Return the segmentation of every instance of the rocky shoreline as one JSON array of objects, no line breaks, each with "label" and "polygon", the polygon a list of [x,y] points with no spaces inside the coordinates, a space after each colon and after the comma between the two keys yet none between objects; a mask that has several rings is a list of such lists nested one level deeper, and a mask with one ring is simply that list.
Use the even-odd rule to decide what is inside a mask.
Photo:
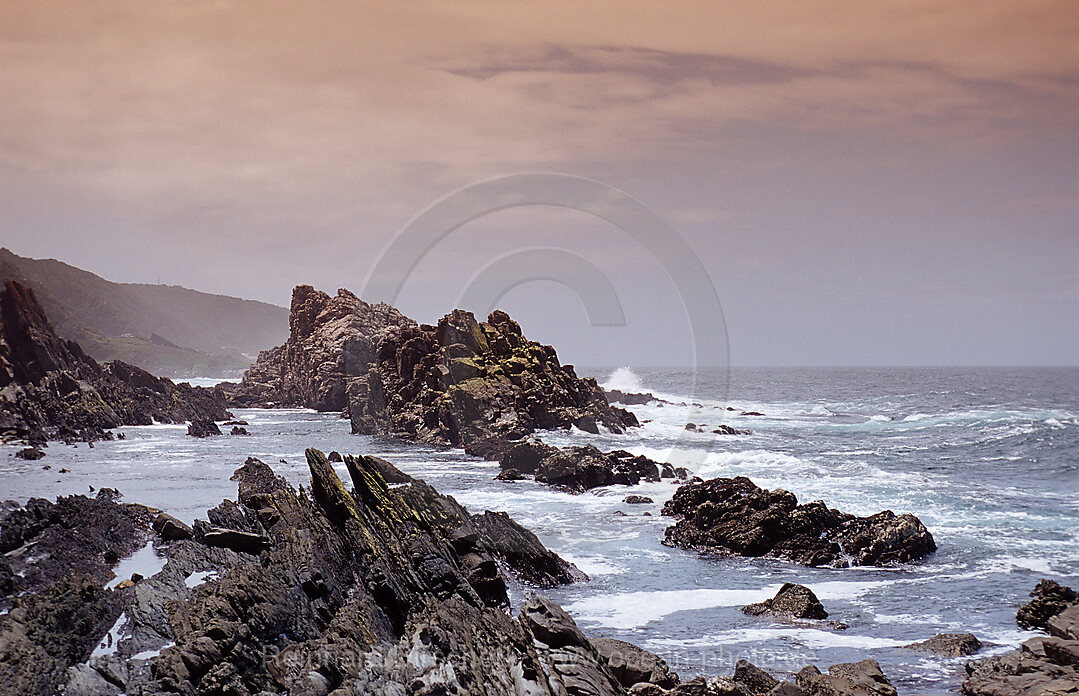
[{"label": "rocky shoreline", "polygon": [[59,339],[32,291],[15,281],[7,280],[0,295],[0,436],[4,441],[21,440],[39,447],[45,446],[48,440],[91,441],[114,437],[108,430],[125,425],[148,425],[154,422],[177,423],[199,419],[224,420],[231,417],[220,392],[156,377],[137,367],[118,361],[100,365],[84,353],[77,343]]}]

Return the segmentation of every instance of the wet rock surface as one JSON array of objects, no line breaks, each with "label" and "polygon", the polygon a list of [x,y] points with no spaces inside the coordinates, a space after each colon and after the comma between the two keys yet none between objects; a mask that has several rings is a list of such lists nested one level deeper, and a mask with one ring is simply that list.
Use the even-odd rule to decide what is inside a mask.
[{"label": "wet rock surface", "polygon": [[[6,506],[0,530],[6,548],[50,551],[57,571],[30,576],[21,598],[4,593],[14,610],[0,618],[0,681],[4,693],[254,695],[297,694],[475,694],[557,695],[692,694],[819,693],[833,695],[887,694],[884,677],[863,664],[834,666],[824,678],[831,691],[811,691],[812,675],[786,684],[741,661],[732,676],[682,682],[656,654],[622,641],[586,636],[560,606],[537,594],[526,600],[516,620],[508,613],[508,584],[518,582],[544,587],[584,578],[579,571],[543,547],[536,537],[503,513],[470,514],[452,499],[374,457],[342,456],[352,487],[348,490],[322,452],[307,450],[311,487],[297,491],[260,461],[251,457],[236,473],[238,499],[221,503],[191,527],[163,512],[120,503],[115,492]],[[117,560],[146,544],[155,531],[164,566],[157,574],[104,588]],[[81,566],[76,555],[101,561]],[[76,519],[86,533],[70,533]],[[859,690],[866,679],[875,690]],[[386,472],[401,482],[391,487]]]},{"label": "wet rock surface", "polygon": [[1019,650],[1003,655],[967,663],[966,668],[967,677],[960,689],[969,696],[1033,696],[1071,694],[1079,693],[1079,608],[1074,591],[1053,581],[1042,579],[1031,593],[1032,601],[1020,609],[1016,621],[1022,626],[1036,627],[1047,632],[1048,636],[1032,638],[1024,642]]},{"label": "wet rock surface", "polygon": [[775,557],[810,566],[889,565],[919,559],[937,549],[932,535],[915,516],[884,511],[868,517],[859,517],[828,508],[821,500],[799,505],[795,496],[786,490],[762,490],[746,477],[714,479],[680,487],[663,509],[663,514],[677,517],[678,521],[665,531],[664,544],[724,556]]},{"label": "wet rock surface", "polygon": [[613,485],[636,485],[643,481],[654,482],[664,478],[688,477],[688,472],[621,450],[603,452],[591,445],[565,448],[557,448],[545,444],[532,436],[513,441],[485,441],[484,446],[475,450],[499,461],[501,472],[498,477],[503,480],[517,480],[526,475],[533,475],[536,481],[547,484],[568,492],[579,493],[598,487]]},{"label": "wet rock surface", "polygon": [[199,418],[224,419],[229,417],[221,392],[156,377],[139,368],[117,361],[101,365],[85,354],[78,344],[58,338],[32,291],[15,281],[7,280],[0,295],[0,434],[39,445],[52,438],[68,441],[91,441],[110,437],[106,430],[123,425],[148,425],[154,422],[177,423]]},{"label": "wet rock surface", "polygon": [[187,434],[194,437],[203,438],[220,435],[222,434],[218,426],[213,420],[207,419],[198,419],[189,424]]},{"label": "wet rock surface", "polygon": [[503,312],[494,311],[485,322],[478,322],[470,312],[454,310],[433,326],[398,327],[390,330],[379,344],[377,366],[349,385],[353,433],[382,434],[433,443],[463,446],[491,439],[518,439],[538,429],[564,429],[572,426],[597,434],[600,426],[617,433],[637,423],[633,414],[609,404],[594,379],[577,377],[571,365],[561,365],[553,348],[525,338],[518,324]]},{"label": "wet rock surface", "polygon": [[231,404],[244,407],[305,407],[323,411],[345,411],[348,407],[347,391],[350,380],[365,376],[376,361],[378,342],[388,327],[412,327],[416,323],[386,303],[368,304],[344,288],[333,297],[308,285],[298,285],[293,290],[290,312],[290,336],[284,345],[260,353],[255,363],[245,374],[240,384],[226,387]]},{"label": "wet rock surface", "polygon": [[977,653],[983,645],[972,633],[946,633],[936,635],[926,640],[907,645],[907,649],[950,657],[967,656]]},{"label": "wet rock surface", "polygon": [[763,602],[751,604],[743,607],[742,611],[748,615],[755,616],[764,616],[787,621],[798,619],[807,619],[822,620],[828,618],[828,613],[813,592],[806,586],[790,583],[785,583],[773,598],[769,598]]}]

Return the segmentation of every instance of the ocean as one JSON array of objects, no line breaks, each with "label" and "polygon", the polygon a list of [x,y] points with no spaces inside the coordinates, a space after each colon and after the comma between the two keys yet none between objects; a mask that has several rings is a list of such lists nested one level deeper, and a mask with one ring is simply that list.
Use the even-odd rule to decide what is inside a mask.
[{"label": "ocean", "polygon": [[[236,491],[230,475],[250,455],[257,456],[297,485],[308,483],[304,447],[381,456],[455,497],[472,511],[505,510],[592,577],[590,581],[544,592],[565,607],[587,633],[630,640],[660,654],[682,675],[729,673],[741,657],[775,673],[872,657],[902,693],[954,694],[968,658],[944,658],[910,651],[902,646],[944,632],[973,632],[986,646],[980,656],[1007,652],[1032,635],[1015,626],[1015,613],[1037,581],[1046,576],[1079,588],[1079,368],[749,368],[720,371],[609,368],[584,370],[609,388],[651,392],[669,403],[630,407],[644,424],[626,434],[540,433],[544,441],[561,446],[591,442],[603,449],[622,449],[685,466],[701,477],[746,475],[762,487],[788,489],[802,502],[820,499],[843,511],[867,515],[884,509],[917,514],[934,535],[940,550],[923,561],[895,568],[810,569],[777,560],[709,558],[660,544],[670,520],[659,513],[676,486],[668,481],[566,494],[529,481],[509,483],[492,480],[499,468],[458,451],[349,434],[349,422],[336,415],[300,410],[234,409],[236,417],[249,421],[250,437],[226,436],[199,440],[186,436],[186,426],[122,427],[127,439],[72,447],[52,442],[43,461],[27,462],[4,455],[1,498],[53,497],[109,486],[119,489],[127,500],[159,507],[189,522]],[[772,596],[784,581],[809,585],[844,631],[811,622],[790,626],[743,615],[739,607]],[[686,432],[686,422],[751,430],[736,436]],[[652,497],[654,504],[628,505],[621,501],[630,492]],[[531,589],[514,587],[515,603]]]}]

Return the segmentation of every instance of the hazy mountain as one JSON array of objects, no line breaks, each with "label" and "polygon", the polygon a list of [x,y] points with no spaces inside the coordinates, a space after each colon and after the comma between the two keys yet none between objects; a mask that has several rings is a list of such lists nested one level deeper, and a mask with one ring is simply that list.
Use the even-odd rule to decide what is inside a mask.
[{"label": "hazy mountain", "polygon": [[59,335],[77,341],[89,355],[100,361],[120,359],[157,374],[169,376],[236,375],[246,368],[260,351],[283,343],[289,335],[288,310],[274,305],[231,297],[204,293],[177,286],[116,283],[57,260],[24,258],[4,248],[0,249],[0,280],[12,278],[32,287]]}]

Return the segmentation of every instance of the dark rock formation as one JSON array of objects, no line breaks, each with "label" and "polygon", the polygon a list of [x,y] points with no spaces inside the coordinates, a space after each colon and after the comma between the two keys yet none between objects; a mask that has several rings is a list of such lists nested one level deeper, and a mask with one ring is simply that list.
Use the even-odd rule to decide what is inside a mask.
[{"label": "dark rock formation", "polygon": [[650,497],[638,495],[627,495],[623,500],[624,503],[631,504],[649,504],[654,503],[654,500]]},{"label": "dark rock formation", "polygon": [[751,434],[751,430],[737,429],[724,424],[720,424],[715,428],[710,431],[714,434],[725,435],[747,435]]},{"label": "dark rock formation", "polygon": [[[39,631],[15,645],[22,651],[0,665],[0,680],[17,671],[27,693],[54,692],[58,685],[70,696],[124,692],[150,694],[366,693],[384,696],[445,693],[483,695],[623,694],[634,674],[666,684],[676,681],[659,658],[627,646],[618,651],[595,647],[557,605],[537,595],[525,603],[516,622],[506,613],[506,580],[494,559],[524,572],[527,559],[504,554],[504,544],[521,549],[518,539],[491,540],[512,530],[526,532],[502,514],[472,515],[419,480],[392,489],[365,458],[344,457],[355,490],[348,492],[322,453],[309,449],[310,494],[296,492],[262,463],[251,458],[236,474],[240,496],[208,512],[211,522],[239,537],[260,534],[269,540],[261,549],[240,550],[206,547],[197,523],[195,539],[174,541],[166,547],[167,563],[161,572],[138,583],[136,591],[95,590],[112,603],[74,598],[68,603],[95,612],[96,623],[80,622],[80,643],[50,661],[33,652],[51,647]],[[124,616],[114,654],[85,659],[122,611]],[[3,616],[0,629],[13,636],[15,620]],[[60,625],[52,642],[73,640]]]},{"label": "dark rock formation", "polygon": [[727,556],[776,557],[811,566],[886,565],[916,560],[937,549],[932,536],[920,521],[911,514],[896,515],[889,510],[862,518],[830,509],[821,501],[799,505],[794,495],[784,490],[769,491],[758,487],[745,477],[715,479],[680,487],[663,509],[663,514],[679,517],[678,521],[666,530],[664,544]]},{"label": "dark rock formation", "polygon": [[639,393],[631,392],[626,392],[615,389],[603,390],[607,400],[612,403],[619,403],[625,405],[641,405],[656,401],[664,402],[648,392]]},{"label": "dark rock formation", "polygon": [[591,445],[559,449],[541,461],[535,472],[535,480],[572,492],[582,492],[596,487],[612,485],[636,485],[642,481],[660,481],[661,466],[648,458],[620,450],[604,453]]},{"label": "dark rock formation", "polygon": [[799,584],[785,583],[774,597],[761,602],[745,606],[742,610],[746,614],[754,616],[766,616],[787,621],[798,619],[807,619],[822,620],[828,618],[828,613],[813,592],[809,588]]},{"label": "dark rock formation", "polygon": [[576,427],[595,434],[601,426],[618,433],[638,422],[630,412],[609,405],[594,379],[577,377],[570,365],[561,365],[553,348],[525,339],[518,324],[502,311],[492,312],[487,322],[479,323],[470,312],[455,310],[441,319],[437,325],[391,327],[379,345],[377,366],[366,377],[351,381],[349,388],[353,433],[384,434],[435,443],[462,446],[494,438],[516,439],[540,429]]},{"label": "dark rock formation", "polygon": [[190,526],[178,519],[164,512],[157,514],[152,523],[152,528],[164,541],[173,541],[192,538],[194,532]]},{"label": "dark rock formation", "polygon": [[966,667],[967,677],[961,690],[969,696],[1035,696],[1079,693],[1079,603],[1074,602],[1075,594],[1071,589],[1049,580],[1041,580],[1031,594],[1034,600],[1020,610],[1017,620],[1023,625],[1040,628],[1048,632],[1050,636],[1033,638],[1024,642],[1019,650],[1002,655],[968,663]]},{"label": "dark rock formation", "polygon": [[1072,605],[1079,604],[1079,593],[1050,579],[1042,579],[1030,594],[1031,601],[1019,609],[1016,616],[1017,624],[1022,628],[1029,630],[1039,629],[1048,631],[1048,621]]},{"label": "dark rock formation", "polygon": [[229,417],[219,392],[155,377],[141,369],[118,361],[100,365],[84,353],[77,343],[59,339],[31,290],[9,279],[0,295],[0,433],[38,444],[50,438],[74,441],[106,438],[105,430],[123,425],[148,425],[154,422],[176,423],[198,418],[224,419]]},{"label": "dark rock formation", "polygon": [[17,458],[30,461],[38,460],[46,456],[44,452],[36,447],[27,447],[17,451],[14,456]]},{"label": "dark rock formation", "polygon": [[654,685],[667,689],[674,687],[679,681],[678,675],[672,672],[664,660],[657,655],[625,641],[608,638],[595,638],[590,641],[592,647],[620,684],[628,688],[641,683]]},{"label": "dark rock formation", "polygon": [[217,424],[212,419],[198,419],[191,422],[188,427],[187,434],[194,437],[203,438],[222,434]]},{"label": "dark rock formation", "polygon": [[980,650],[982,646],[981,642],[971,633],[946,633],[936,635],[926,640],[910,644],[904,647],[912,650],[936,654],[948,657],[968,656],[974,654]]},{"label": "dark rock formation", "polygon": [[245,427],[239,426],[233,426],[229,434],[233,436],[246,436],[250,435],[249,431]]},{"label": "dark rock formation", "polygon": [[385,303],[370,305],[343,288],[333,297],[308,285],[298,285],[293,291],[289,321],[290,336],[284,345],[260,353],[256,362],[245,374],[241,383],[230,388],[229,397],[234,405],[252,407],[305,407],[323,411],[345,411],[348,407],[347,385],[354,378],[365,378],[371,366],[375,364],[380,338],[389,327],[413,327],[416,323]]}]

